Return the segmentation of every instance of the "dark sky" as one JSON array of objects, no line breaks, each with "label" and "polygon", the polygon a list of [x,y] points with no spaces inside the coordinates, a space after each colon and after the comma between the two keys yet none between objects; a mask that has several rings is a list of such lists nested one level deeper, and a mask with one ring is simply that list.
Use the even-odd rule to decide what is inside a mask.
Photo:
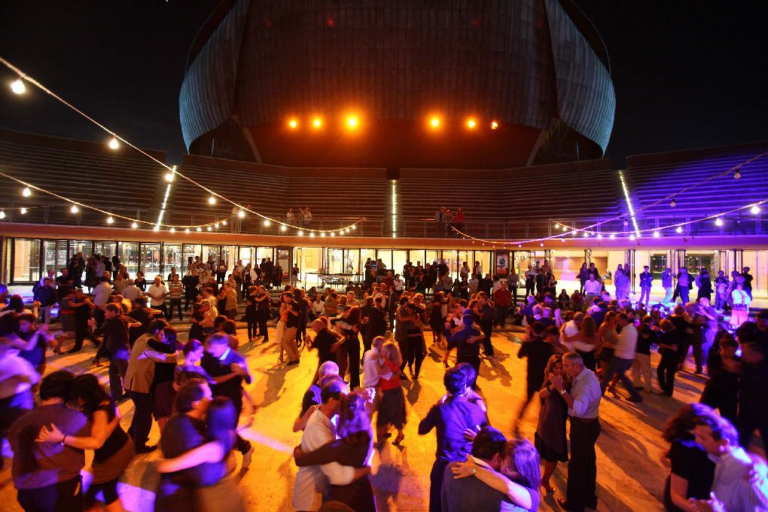
[{"label": "dark sky", "polygon": [[[618,104],[615,125],[607,155],[619,166],[626,155],[763,140],[768,140],[768,4],[763,0],[696,1],[668,0],[625,1],[605,0],[576,0],[603,37],[609,51]],[[0,54],[93,116],[140,146],[167,151],[169,162],[178,163],[184,149],[178,118],[178,96],[190,43],[218,0],[0,0]],[[15,98],[4,84],[0,92],[0,127],[93,140],[105,139],[102,133],[39,92]],[[0,69],[0,82],[6,84],[12,75]]]}]

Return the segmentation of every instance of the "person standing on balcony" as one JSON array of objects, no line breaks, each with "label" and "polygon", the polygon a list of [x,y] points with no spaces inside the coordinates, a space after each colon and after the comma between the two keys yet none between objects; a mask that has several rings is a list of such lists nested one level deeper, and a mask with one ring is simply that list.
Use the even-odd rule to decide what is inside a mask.
[{"label": "person standing on balcony", "polygon": [[291,206],[289,208],[286,214],[286,223],[290,225],[294,225],[295,221],[295,215]]},{"label": "person standing on balcony", "polygon": [[465,215],[462,208],[458,208],[455,216],[453,220],[455,228],[461,232],[465,232]]},{"label": "person standing on balcony", "polygon": [[650,295],[652,286],[653,278],[653,274],[649,272],[649,266],[643,266],[644,271],[640,275],[640,279],[641,295],[639,301],[640,304],[648,305],[650,300]]}]

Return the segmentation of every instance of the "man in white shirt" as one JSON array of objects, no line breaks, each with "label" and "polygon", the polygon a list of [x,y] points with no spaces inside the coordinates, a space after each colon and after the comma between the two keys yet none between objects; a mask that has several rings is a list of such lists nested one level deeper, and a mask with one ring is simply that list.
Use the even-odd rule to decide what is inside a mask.
[{"label": "man in white shirt", "polygon": [[600,281],[596,280],[594,274],[590,274],[588,280],[584,286],[585,296],[584,305],[585,309],[589,308],[594,300],[599,297],[602,287]]},{"label": "man in white shirt", "polygon": [[132,302],[137,298],[142,296],[142,292],[135,284],[133,279],[126,280],[127,286],[123,289],[122,296],[126,299]]},{"label": "man in white shirt", "polygon": [[94,304],[95,307],[94,314],[98,327],[104,323],[104,308],[108,302],[112,291],[112,287],[109,283],[109,275],[103,275],[102,277],[98,278],[100,282],[93,290]]},{"label": "man in white shirt", "polygon": [[404,282],[400,275],[401,274],[396,274],[393,283],[394,291],[398,293],[399,295],[404,289]]},{"label": "man in white shirt", "polygon": [[[713,412],[697,417],[694,432],[696,442],[709,454],[709,458],[716,463],[715,475],[711,491],[712,500],[692,500],[693,504],[701,510],[750,511],[768,511],[768,481],[765,462],[757,457],[750,457],[738,443],[738,434],[731,423]],[[745,475],[755,475],[746,479]]]},{"label": "man in white shirt", "polygon": [[[609,364],[601,384],[602,393],[604,394],[606,387],[610,384],[613,379],[614,375],[618,375],[630,395],[629,401],[634,402],[642,402],[643,399],[634,386],[631,379],[626,376],[626,371],[630,369],[634,361],[637,343],[638,333],[633,323],[629,321],[628,316],[624,313],[620,313],[617,317],[617,324],[621,331],[618,336],[618,340],[614,348],[614,356]],[[618,395],[613,395],[618,398]]]},{"label": "man in white shirt", "polygon": [[168,291],[165,285],[163,284],[160,276],[156,276],[153,283],[147,290],[147,294],[150,298],[150,304],[151,308],[162,311],[165,318],[169,318],[168,312],[166,306],[166,298],[168,294]]},{"label": "man in white shirt", "polygon": [[[370,468],[354,468],[350,466],[342,466],[336,462],[318,466],[306,466],[300,467],[295,479],[292,504],[296,511],[318,511],[322,505],[323,495],[327,492],[329,483],[335,485],[347,485],[357,477],[361,477],[370,472]],[[344,381],[335,380],[326,384],[321,391],[322,403],[312,415],[308,421],[303,433],[300,448],[302,452],[311,452],[336,439],[336,426],[332,420],[339,413],[342,396],[349,391]]]},{"label": "man in white shirt", "polygon": [[573,352],[563,355],[563,370],[571,380],[571,391],[565,389],[562,377],[555,377],[552,382],[553,391],[559,392],[568,406],[568,415],[570,419],[570,439],[571,457],[568,464],[567,499],[558,499],[559,505],[565,510],[583,510],[587,507],[597,510],[596,483],[596,458],[595,445],[601,431],[599,420],[599,407],[602,395],[599,381],[593,372],[585,368],[581,356]]},{"label": "man in white shirt", "polygon": [[375,408],[376,402],[375,400],[377,387],[382,376],[385,380],[391,379],[391,372],[381,375],[378,373],[377,366],[383,363],[379,350],[386,340],[383,336],[376,336],[372,341],[372,349],[364,353],[363,362],[363,380],[362,384],[366,391],[369,404],[373,404],[370,411],[371,416]]}]

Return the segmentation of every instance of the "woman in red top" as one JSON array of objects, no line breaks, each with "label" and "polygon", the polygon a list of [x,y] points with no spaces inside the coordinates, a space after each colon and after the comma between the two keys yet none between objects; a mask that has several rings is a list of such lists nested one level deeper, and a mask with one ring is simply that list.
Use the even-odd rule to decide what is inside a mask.
[{"label": "woman in red top", "polygon": [[402,362],[402,356],[396,342],[387,342],[381,348],[381,354],[384,362],[376,367],[380,377],[379,386],[382,394],[381,403],[378,411],[377,424],[378,440],[380,444],[389,435],[388,430],[390,424],[399,432],[393,444],[399,445],[404,438],[403,428],[406,418],[405,401],[400,378],[400,366]]}]

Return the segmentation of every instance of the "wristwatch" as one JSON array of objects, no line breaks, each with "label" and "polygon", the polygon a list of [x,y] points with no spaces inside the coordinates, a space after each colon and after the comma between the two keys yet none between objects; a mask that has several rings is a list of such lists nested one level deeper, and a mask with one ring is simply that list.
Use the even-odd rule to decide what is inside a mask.
[{"label": "wristwatch", "polygon": [[565,395],[567,392],[567,390],[563,389],[561,390],[559,390],[561,395]]},{"label": "wristwatch", "polygon": [[471,474],[474,475],[477,473],[477,469],[473,467],[471,470]]}]

